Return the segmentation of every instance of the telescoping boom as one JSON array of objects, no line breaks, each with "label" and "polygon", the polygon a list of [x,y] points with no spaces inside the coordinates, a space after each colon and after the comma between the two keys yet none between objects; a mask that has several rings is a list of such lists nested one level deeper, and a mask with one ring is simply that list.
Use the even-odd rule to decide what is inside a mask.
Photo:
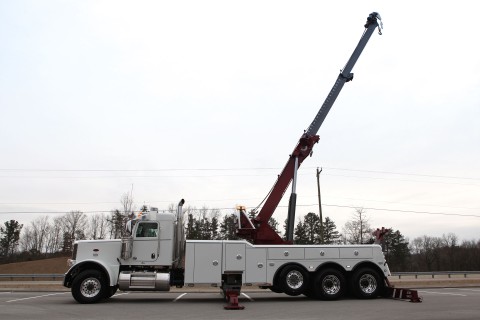
[{"label": "telescoping boom", "polygon": [[[319,140],[317,133],[343,87],[345,83],[353,80],[353,74],[351,71],[369,40],[375,29],[378,28],[379,34],[381,34],[382,24],[380,14],[373,12],[368,16],[363,35],[345,66],[341,71],[338,77],[323,104],[312,122],[300,138],[285,166],[271,190],[265,199],[264,204],[257,216],[250,221],[246,215],[245,210],[240,209],[240,226],[238,230],[238,234],[256,244],[279,244],[292,243],[293,237],[296,201],[297,196],[296,192],[297,172],[298,169],[307,156],[311,155],[313,147]],[[290,183],[292,183],[292,190],[289,201],[286,236],[286,240],[282,239],[269,225],[268,222],[280,202]]]}]

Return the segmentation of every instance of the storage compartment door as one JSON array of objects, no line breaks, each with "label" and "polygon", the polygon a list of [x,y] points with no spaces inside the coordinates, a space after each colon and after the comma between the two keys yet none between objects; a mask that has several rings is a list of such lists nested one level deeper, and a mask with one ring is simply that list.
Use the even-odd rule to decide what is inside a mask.
[{"label": "storage compartment door", "polygon": [[224,243],[225,251],[224,255],[225,257],[225,262],[224,271],[245,271],[245,243]]},{"label": "storage compartment door", "polygon": [[266,261],[266,249],[262,248],[257,249],[246,249],[246,264],[245,283],[266,283],[266,272],[267,268]]},{"label": "storage compartment door", "polygon": [[195,250],[194,257],[195,255],[194,268],[194,283],[216,284],[220,284],[221,282],[222,243],[195,243]]}]

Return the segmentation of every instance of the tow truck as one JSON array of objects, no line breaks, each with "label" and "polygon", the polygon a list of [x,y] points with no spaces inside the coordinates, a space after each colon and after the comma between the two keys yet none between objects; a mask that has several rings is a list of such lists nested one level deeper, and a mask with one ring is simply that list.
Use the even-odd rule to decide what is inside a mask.
[{"label": "tow truck", "polygon": [[[247,217],[245,207],[238,207],[238,233],[244,240],[185,240],[183,198],[178,204],[176,213],[164,213],[157,210],[148,210],[142,213],[141,218],[129,222],[130,235],[121,239],[99,240],[81,240],[74,243],[72,258],[68,262],[70,267],[64,277],[64,286],[70,288],[74,299],[80,303],[95,303],[110,298],[119,289],[123,291],[169,291],[171,287],[190,287],[206,285],[220,288],[228,303],[225,309],[243,309],[238,303],[238,297],[243,286],[256,286],[292,296],[303,295],[316,299],[335,300],[351,294],[360,299],[372,299],[386,294],[393,295],[387,279],[390,271],[380,245],[292,245],[296,198],[297,169],[312,152],[313,147],[319,140],[318,131],[344,84],[353,79],[352,69],[375,29],[381,34],[382,25],[380,15],[374,11],[368,17],[362,37],[313,121],[300,138],[259,213],[251,220]],[[289,205],[286,239],[281,238],[267,223],[291,182],[292,188]]]}]

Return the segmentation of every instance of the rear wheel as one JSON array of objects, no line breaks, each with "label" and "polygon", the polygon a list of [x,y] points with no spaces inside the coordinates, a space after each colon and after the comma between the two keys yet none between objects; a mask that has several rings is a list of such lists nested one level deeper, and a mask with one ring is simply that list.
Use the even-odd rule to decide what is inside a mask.
[{"label": "rear wheel", "polygon": [[352,290],[355,297],[362,299],[372,299],[377,297],[383,294],[385,289],[385,285],[381,278],[379,273],[375,270],[370,268],[362,268],[356,271],[355,271],[352,277]]},{"label": "rear wheel", "polygon": [[301,267],[296,265],[289,265],[284,268],[280,273],[278,279],[278,288],[288,295],[295,296],[303,294],[309,283],[309,276],[308,272]]},{"label": "rear wheel", "polygon": [[72,284],[72,295],[77,302],[85,304],[91,303],[95,303],[106,297],[107,297],[107,285],[102,273],[96,270],[85,270],[75,277]]},{"label": "rear wheel", "polygon": [[303,294],[304,295],[308,298],[312,299],[316,299],[316,296],[312,285],[308,285],[304,291]]},{"label": "rear wheel", "polygon": [[316,275],[313,284],[313,290],[316,298],[324,300],[336,300],[341,298],[345,295],[346,291],[346,281],[344,275],[339,271],[335,269],[325,269]]},{"label": "rear wheel", "polygon": [[283,291],[279,288],[275,286],[273,286],[269,287],[270,290],[275,293],[283,293]]}]

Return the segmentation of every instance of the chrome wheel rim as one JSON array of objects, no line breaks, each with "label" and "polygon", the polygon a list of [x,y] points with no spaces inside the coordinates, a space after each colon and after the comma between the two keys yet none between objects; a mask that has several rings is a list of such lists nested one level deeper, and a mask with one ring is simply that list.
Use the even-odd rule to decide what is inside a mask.
[{"label": "chrome wheel rim", "polygon": [[374,276],[370,274],[365,274],[360,277],[359,282],[359,286],[361,291],[366,294],[371,294],[376,290],[377,286],[377,282]]},{"label": "chrome wheel rim", "polygon": [[294,289],[298,289],[303,285],[304,281],[302,273],[296,270],[293,270],[289,272],[286,277],[286,282],[289,288]]},{"label": "chrome wheel rim", "polygon": [[81,294],[85,297],[90,298],[97,296],[100,293],[101,289],[101,283],[99,279],[90,277],[92,278],[90,278],[85,279],[81,284],[80,289]]},{"label": "chrome wheel rim", "polygon": [[334,295],[338,293],[341,289],[341,283],[339,278],[334,275],[328,275],[323,278],[322,283],[322,288],[323,292],[329,295]]}]

